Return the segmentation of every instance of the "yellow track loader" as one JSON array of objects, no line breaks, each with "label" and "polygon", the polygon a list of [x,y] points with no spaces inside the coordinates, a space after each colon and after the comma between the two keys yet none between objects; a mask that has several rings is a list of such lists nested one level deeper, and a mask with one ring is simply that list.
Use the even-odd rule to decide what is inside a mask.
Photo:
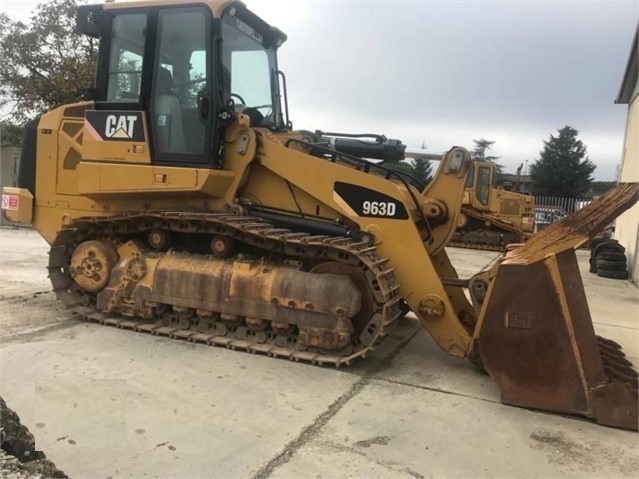
[{"label": "yellow track loader", "polygon": [[534,233],[534,197],[501,189],[494,187],[496,168],[493,163],[485,161],[474,161],[469,171],[465,188],[461,211],[459,215],[457,229],[449,246],[454,246],[475,249],[505,251],[510,244],[523,243]]},{"label": "yellow track loader", "polygon": [[287,37],[236,1],[201,0],[196,3],[155,0],[82,6],[78,9],[77,30],[100,40],[96,82],[86,101],[49,111],[26,126],[17,188],[3,188],[3,211],[8,220],[31,223],[51,246],[48,270],[55,294],[73,311],[86,320],[127,329],[316,364],[347,365],[372,351],[410,309],[443,350],[481,365],[501,387],[503,403],[586,416],[606,425],[637,430],[637,376],[616,343],[596,337],[573,250],[637,200],[637,184],[618,185],[610,194],[509,252],[489,269],[467,279],[459,278],[445,250],[457,227],[471,157],[465,148],[454,147],[444,154],[433,180],[422,190],[392,166],[406,157],[406,145],[380,135],[296,131],[289,120],[285,76],[277,65],[277,51]]}]

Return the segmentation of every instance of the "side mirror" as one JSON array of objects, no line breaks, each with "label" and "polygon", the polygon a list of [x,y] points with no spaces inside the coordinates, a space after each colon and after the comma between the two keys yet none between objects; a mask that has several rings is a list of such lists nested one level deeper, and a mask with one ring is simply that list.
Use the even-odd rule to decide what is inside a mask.
[{"label": "side mirror", "polygon": [[76,32],[87,35],[94,38],[99,38],[105,13],[102,5],[82,5],[77,7],[76,20]]}]

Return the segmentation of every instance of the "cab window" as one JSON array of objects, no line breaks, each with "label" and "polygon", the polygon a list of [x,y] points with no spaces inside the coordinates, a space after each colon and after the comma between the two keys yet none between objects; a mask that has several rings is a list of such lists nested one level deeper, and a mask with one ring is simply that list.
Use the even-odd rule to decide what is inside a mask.
[{"label": "cab window", "polygon": [[477,199],[484,205],[488,205],[489,199],[491,180],[491,170],[489,167],[481,166],[478,170],[477,192],[476,190]]},{"label": "cab window", "polygon": [[232,52],[231,63],[231,90],[236,96],[241,98],[245,105],[253,107],[259,107],[263,105],[270,107],[272,101],[268,57],[264,51],[257,50],[255,51],[238,51]]},{"label": "cab window", "polygon": [[207,32],[207,15],[204,9],[197,7],[163,9],[159,11],[156,43],[156,59],[152,77],[150,111],[152,136],[156,155],[163,156],[167,159],[187,155],[193,160],[205,160],[206,127],[198,114],[197,101],[199,92],[209,89],[208,61],[210,49]]},{"label": "cab window", "polygon": [[118,14],[113,21],[111,47],[108,74],[107,101],[139,102],[141,85],[143,58],[147,20],[147,13],[136,13],[132,14]]},{"label": "cab window", "polygon": [[475,170],[474,165],[471,165],[470,169],[469,169],[466,181],[465,188],[468,189],[472,189],[474,184],[474,176]]}]

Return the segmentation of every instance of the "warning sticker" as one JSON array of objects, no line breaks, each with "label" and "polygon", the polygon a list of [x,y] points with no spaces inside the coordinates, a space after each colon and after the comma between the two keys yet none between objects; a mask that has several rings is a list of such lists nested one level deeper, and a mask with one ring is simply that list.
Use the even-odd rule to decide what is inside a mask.
[{"label": "warning sticker", "polygon": [[19,197],[16,195],[2,195],[2,209],[5,210],[18,210],[19,208]]}]

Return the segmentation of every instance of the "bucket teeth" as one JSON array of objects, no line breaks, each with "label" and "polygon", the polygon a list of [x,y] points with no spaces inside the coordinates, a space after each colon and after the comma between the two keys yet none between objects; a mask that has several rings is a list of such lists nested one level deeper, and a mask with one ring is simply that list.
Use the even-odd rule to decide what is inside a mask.
[{"label": "bucket teeth", "polygon": [[600,348],[599,347],[599,351],[601,355],[603,360],[615,365],[623,366],[632,367],[632,363],[624,357],[616,354],[612,354],[604,349]]},{"label": "bucket teeth", "polygon": [[604,364],[615,368],[619,370],[625,372],[623,373],[632,377],[637,377],[637,372],[632,369],[632,363],[626,360],[620,358],[616,358],[612,357],[602,356],[602,360]]},{"label": "bucket teeth", "polygon": [[632,391],[636,397],[638,393],[639,381],[639,372],[632,368],[632,363],[628,360],[618,344],[611,340],[597,336],[599,351],[604,368],[605,373],[610,382],[616,382],[625,383]]},{"label": "bucket teeth", "polygon": [[625,360],[625,354],[622,350],[614,348],[613,348],[602,343],[598,344],[599,349],[602,354],[606,354],[608,356],[617,358],[621,360]]},{"label": "bucket teeth", "polygon": [[617,350],[621,352],[622,348],[623,347],[616,342],[610,339],[602,337],[597,335],[596,338],[599,344],[612,350]]}]

